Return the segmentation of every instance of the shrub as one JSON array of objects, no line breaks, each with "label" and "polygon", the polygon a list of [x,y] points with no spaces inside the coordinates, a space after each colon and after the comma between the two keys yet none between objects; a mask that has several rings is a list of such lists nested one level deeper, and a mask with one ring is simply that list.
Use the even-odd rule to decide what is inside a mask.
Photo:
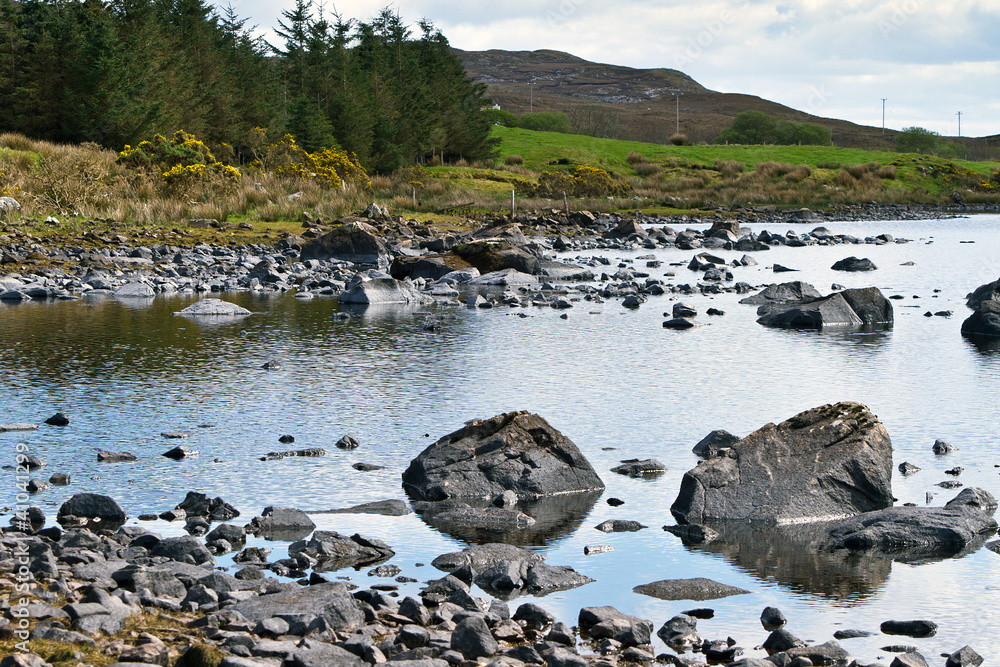
[{"label": "shrub", "polygon": [[676,133],[671,135],[668,140],[671,145],[680,146],[685,146],[690,145],[689,139],[686,134],[682,133]]},{"label": "shrub", "polygon": [[646,163],[649,161],[642,154],[631,150],[626,159],[628,163],[634,167],[635,165],[640,164]]},{"label": "shrub", "polygon": [[868,164],[857,164],[855,165],[850,165],[842,167],[842,169],[855,179],[860,179],[871,170]]},{"label": "shrub", "polygon": [[[311,154],[299,146],[292,135],[286,133],[280,140],[258,148],[258,156],[252,166],[265,171],[272,170],[276,176],[296,178],[313,181],[328,188],[343,188],[350,184],[365,188],[371,187],[371,183],[367,173],[354,156],[339,149],[323,148]],[[255,132],[266,135],[266,131],[256,127]]]},{"label": "shrub", "polygon": [[939,133],[919,127],[907,127],[896,135],[896,149],[901,152],[926,153],[935,153],[942,141]]},{"label": "shrub", "polygon": [[156,134],[152,141],[143,141],[134,147],[127,144],[118,156],[118,163],[133,168],[154,168],[162,172],[179,165],[192,165],[196,164],[209,165],[218,161],[205,144],[183,130],[178,130],[168,139],[160,134]]},{"label": "shrub", "polygon": [[875,173],[881,179],[887,179],[892,180],[897,177],[897,169],[895,165],[888,165],[879,167]]},{"label": "shrub", "polygon": [[577,166],[572,172],[543,172],[539,177],[535,196],[548,197],[556,197],[561,196],[563,192],[575,197],[595,197],[624,196],[628,194],[630,189],[628,185],[617,181],[605,170],[587,165]]},{"label": "shrub", "polygon": [[728,160],[716,159],[712,167],[721,174],[725,178],[731,178],[745,171],[745,164],[735,160]]},{"label": "shrub", "polygon": [[768,178],[782,176],[796,170],[795,166],[789,163],[782,163],[771,161],[760,163],[755,166],[755,171]]},{"label": "shrub", "polygon": [[571,123],[569,118],[565,113],[557,112],[535,112],[524,114],[521,116],[518,122],[519,127],[530,130],[569,133],[571,128]]},{"label": "shrub", "polygon": [[504,163],[511,166],[522,165],[524,164],[524,160],[523,156],[519,154],[505,156]]},{"label": "shrub", "polygon": [[501,126],[513,128],[518,127],[518,118],[514,113],[504,110],[490,108],[484,111],[491,124]]},{"label": "shrub", "polygon": [[799,183],[808,178],[811,174],[811,169],[806,165],[800,165],[792,171],[786,174],[784,180],[790,183]]}]

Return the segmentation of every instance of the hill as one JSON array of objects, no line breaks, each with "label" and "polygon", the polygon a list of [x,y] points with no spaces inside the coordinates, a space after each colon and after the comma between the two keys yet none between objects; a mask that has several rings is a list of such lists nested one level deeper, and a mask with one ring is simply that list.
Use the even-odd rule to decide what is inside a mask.
[{"label": "hill", "polygon": [[[820,124],[831,130],[834,144],[841,147],[874,150],[892,150],[896,131],[820,117],[751,95],[711,91],[681,71],[669,69],[640,69],[590,62],[567,53],[549,50],[527,51],[465,51],[453,49],[470,77],[487,85],[487,96],[503,108],[519,115],[530,110],[567,112],[581,133],[602,137],[664,144],[678,130],[686,135],[692,143],[711,142],[741,111],[758,110],[782,119]],[[996,150],[997,138],[948,138],[966,145],[970,158],[984,158],[982,151]]]}]

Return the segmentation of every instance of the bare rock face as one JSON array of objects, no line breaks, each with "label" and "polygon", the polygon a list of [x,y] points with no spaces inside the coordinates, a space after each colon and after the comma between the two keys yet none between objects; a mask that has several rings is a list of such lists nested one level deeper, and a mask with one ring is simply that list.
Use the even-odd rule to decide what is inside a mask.
[{"label": "bare rock face", "polygon": [[490,419],[473,421],[429,446],[412,461],[403,475],[403,487],[416,499],[437,501],[452,498],[470,498],[493,499],[508,489],[516,493],[519,500],[531,500],[546,496],[604,489],[604,484],[574,443],[553,428],[542,417],[523,411],[500,414]]},{"label": "bare rock face", "polygon": [[890,507],[893,501],[891,490],[892,454],[890,438],[883,425],[865,406],[848,401],[805,411],[777,425],[768,424],[733,445],[727,455],[702,462],[684,475],[679,494],[670,510],[679,523],[700,523],[713,520],[737,520],[784,524],[836,519]]}]

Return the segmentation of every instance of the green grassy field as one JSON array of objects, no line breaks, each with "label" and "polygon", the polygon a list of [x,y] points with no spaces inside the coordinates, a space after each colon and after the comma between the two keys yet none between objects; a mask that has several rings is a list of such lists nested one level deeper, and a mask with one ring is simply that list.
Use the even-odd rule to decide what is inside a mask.
[{"label": "green grassy field", "polygon": [[[825,146],[776,146],[716,145],[676,146],[596,138],[587,136],[525,130],[498,126],[493,135],[501,139],[500,148],[501,160],[512,155],[522,155],[526,169],[537,171],[554,168],[553,162],[567,159],[574,164],[588,164],[612,170],[629,170],[627,159],[630,152],[640,153],[651,161],[681,160],[711,165],[717,160],[736,160],[750,170],[757,164],[771,161],[805,165],[813,167],[824,164],[839,163],[843,165],[877,162],[881,164],[889,164],[905,156],[921,159],[928,157],[887,151],[872,151]],[[993,162],[972,162],[960,160],[941,160],[955,163],[978,173],[988,174],[1000,165]]]}]

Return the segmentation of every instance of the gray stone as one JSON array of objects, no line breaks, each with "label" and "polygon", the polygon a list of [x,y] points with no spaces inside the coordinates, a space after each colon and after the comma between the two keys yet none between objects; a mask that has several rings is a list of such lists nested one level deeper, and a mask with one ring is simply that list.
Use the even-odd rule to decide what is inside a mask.
[{"label": "gray stone", "polygon": [[390,499],[388,500],[365,503],[346,508],[332,509],[316,513],[345,514],[373,514],[389,516],[404,516],[412,512],[403,500]]},{"label": "gray stone", "polygon": [[620,465],[610,469],[615,473],[633,477],[637,477],[661,474],[667,471],[666,465],[655,459],[647,459],[643,460],[635,459],[623,460]]},{"label": "gray stone", "polygon": [[947,659],[945,667],[979,667],[985,659],[973,649],[967,645],[951,654]]},{"label": "gray stone", "polygon": [[292,539],[298,539],[307,535],[315,529],[315,524],[304,511],[297,509],[272,506],[268,506],[263,510],[262,515],[252,518],[247,530],[255,535],[271,536],[272,539],[280,539],[280,536],[289,536],[298,535]]},{"label": "gray stone", "polygon": [[718,429],[712,431],[695,445],[692,450],[695,455],[706,459],[715,457],[720,450],[727,449],[741,439],[725,430]]},{"label": "gray stone", "polygon": [[483,618],[469,615],[458,623],[452,633],[450,647],[454,650],[461,652],[466,659],[474,660],[483,657],[489,657],[495,655],[499,648],[499,644],[492,636]]},{"label": "gray stone", "polygon": [[852,256],[838,261],[833,264],[831,268],[833,270],[849,272],[861,272],[877,270],[877,266],[868,258],[858,258]]},{"label": "gray stone", "polygon": [[332,571],[346,567],[371,565],[392,557],[396,553],[382,542],[356,534],[350,537],[345,536],[333,531],[316,530],[308,540],[302,540],[292,543],[288,548],[289,556],[293,558],[302,553],[318,563],[315,567],[315,571]]},{"label": "gray stone", "polygon": [[167,538],[157,543],[150,551],[151,556],[162,556],[169,559],[193,565],[204,565],[215,566],[214,558],[204,545],[197,538],[190,536],[183,536],[179,537]]},{"label": "gray stone", "polygon": [[908,652],[895,656],[890,664],[890,667],[929,667],[925,658],[919,653],[915,651],[908,651]]},{"label": "gray stone", "polygon": [[663,580],[637,586],[632,589],[634,592],[663,600],[689,600],[702,601],[722,598],[737,595],[748,594],[750,591],[720,583],[706,578],[693,578],[689,579]]},{"label": "gray stone", "polygon": [[327,628],[342,632],[352,632],[364,625],[364,614],[358,604],[350,594],[346,585],[341,582],[334,582],[314,585],[304,588],[262,595],[236,604],[228,608],[241,614],[248,620],[255,623],[276,616],[291,616],[304,618],[306,627],[320,629],[322,624]]},{"label": "gray stone", "polygon": [[449,498],[479,498],[490,500],[506,490],[513,490],[521,500],[537,499],[544,496],[604,489],[604,484],[575,444],[552,427],[541,417],[522,411],[508,413],[484,420],[476,420],[432,444],[414,459],[403,474],[403,484],[408,492],[423,500],[443,500]]},{"label": "gray stone", "polygon": [[680,491],[670,510],[679,523],[701,523],[713,519],[733,519],[779,523],[826,520],[889,507],[893,501],[891,490],[892,444],[883,425],[864,405],[844,402],[811,409],[777,425],[768,424],[734,444],[727,456],[704,461],[684,475]]},{"label": "gray stone", "polygon": [[113,452],[101,449],[97,449],[97,460],[104,462],[129,462],[137,460],[137,457],[133,454],[129,452]]},{"label": "gray stone", "polygon": [[117,298],[132,299],[147,299],[155,297],[156,292],[152,286],[142,282],[131,282],[116,288],[111,295]]},{"label": "gray stone", "polygon": [[837,547],[902,561],[918,562],[927,559],[955,556],[980,546],[998,527],[992,516],[997,506],[991,494],[978,488],[966,488],[943,508],[899,506],[866,513],[837,522],[828,530]]},{"label": "gray stone", "polygon": [[758,305],[786,304],[808,302],[822,297],[819,291],[810,284],[799,281],[789,282],[790,283],[771,284],[759,293],[745,298],[740,301],[741,304]]},{"label": "gray stone", "polygon": [[608,533],[617,532],[636,532],[648,527],[638,522],[631,520],[626,520],[616,519],[614,520],[607,520],[595,526],[595,529]]}]

